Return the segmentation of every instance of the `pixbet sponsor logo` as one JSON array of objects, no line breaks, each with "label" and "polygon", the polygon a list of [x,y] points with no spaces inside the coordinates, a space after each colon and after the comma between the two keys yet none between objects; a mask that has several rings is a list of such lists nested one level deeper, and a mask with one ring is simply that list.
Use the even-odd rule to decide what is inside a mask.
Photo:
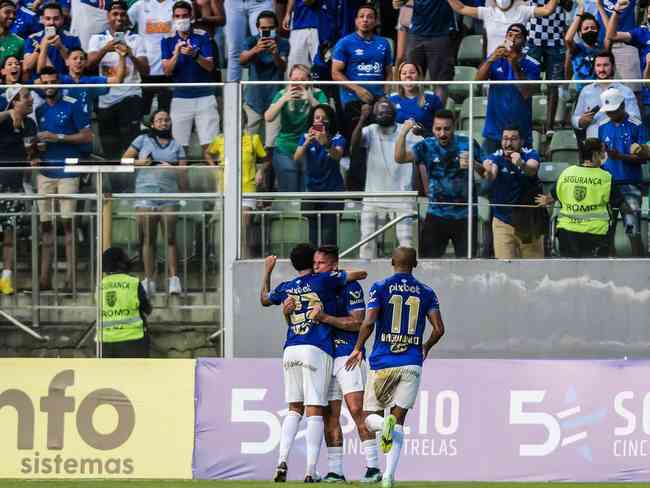
[{"label": "pixbet sponsor logo", "polygon": [[[66,389],[75,385],[75,370],[68,369],[60,372],[53,377],[49,385],[47,395],[40,397],[39,411],[45,415],[46,435],[46,446],[36,446],[36,450],[44,448],[48,451],[64,450],[66,441],[65,422],[66,414],[76,412],[75,421],[77,434],[86,445],[100,451],[112,451],[125,444],[130,437],[135,427],[135,410],[129,398],[118,390],[111,388],[102,388],[92,391],[81,400],[77,408],[75,397],[66,395]],[[113,457],[107,458],[94,456],[75,458],[65,457],[60,454],[52,456],[42,456],[40,452],[35,450],[37,417],[34,403],[26,391],[18,389],[9,389],[0,393],[0,415],[11,407],[17,412],[17,450],[22,451],[33,451],[31,455],[20,460],[20,472],[27,475],[91,474],[92,475],[133,474],[135,469],[133,459]],[[117,415],[117,423],[111,432],[100,432],[93,423],[93,416],[98,409],[105,405],[112,407]],[[3,439],[6,441],[11,437],[7,436]]]}]

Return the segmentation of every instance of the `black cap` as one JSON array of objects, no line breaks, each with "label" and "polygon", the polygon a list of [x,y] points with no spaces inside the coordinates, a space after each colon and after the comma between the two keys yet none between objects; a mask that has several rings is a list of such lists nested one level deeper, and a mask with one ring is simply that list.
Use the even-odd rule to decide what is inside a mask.
[{"label": "black cap", "polygon": [[16,8],[16,3],[11,0],[0,0],[0,8],[3,8],[7,6],[12,6],[10,7]]},{"label": "black cap", "polygon": [[118,8],[125,11],[128,11],[128,5],[126,1],[124,0],[112,0],[111,2],[110,0],[108,11],[110,11],[115,8]]}]

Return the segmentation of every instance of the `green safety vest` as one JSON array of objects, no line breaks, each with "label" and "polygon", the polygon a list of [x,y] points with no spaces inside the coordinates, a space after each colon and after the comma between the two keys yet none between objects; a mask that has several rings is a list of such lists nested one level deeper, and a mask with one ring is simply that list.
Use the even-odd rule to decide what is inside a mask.
[{"label": "green safety vest", "polygon": [[557,227],[573,232],[600,235],[604,235],[608,232],[610,216],[608,210],[608,206],[610,198],[612,179],[611,174],[597,167],[570,166],[561,173],[556,185],[557,196],[562,206]]},{"label": "green safety vest", "polygon": [[102,279],[102,342],[110,343],[136,340],[144,337],[144,323],[140,314],[140,305],[138,293],[139,279],[126,274],[109,274]]}]

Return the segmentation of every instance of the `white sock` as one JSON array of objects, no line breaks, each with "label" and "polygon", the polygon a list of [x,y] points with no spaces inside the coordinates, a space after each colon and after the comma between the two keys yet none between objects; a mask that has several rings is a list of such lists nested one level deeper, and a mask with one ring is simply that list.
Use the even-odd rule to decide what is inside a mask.
[{"label": "white sock", "polygon": [[343,447],[327,447],[328,455],[328,472],[332,472],[342,476],[343,474]]},{"label": "white sock", "polygon": [[322,416],[308,416],[307,421],[306,439],[307,455],[307,475],[315,476],[316,472],[316,467],[324,434],[324,422]]},{"label": "white sock", "polygon": [[290,410],[284,420],[282,426],[278,463],[287,462],[288,457],[297,432],[302,417],[299,413]]},{"label": "white sock", "polygon": [[366,417],[365,422],[368,429],[372,432],[382,431],[383,426],[384,418],[377,414],[371,414]]},{"label": "white sock", "polygon": [[2,272],[2,278],[11,278],[12,274],[12,271],[8,269],[4,269]]},{"label": "white sock", "polygon": [[365,454],[366,460],[366,467],[371,468],[378,468],[378,447],[377,443],[376,438],[368,440],[361,442]]},{"label": "white sock", "polygon": [[396,424],[392,436],[392,447],[390,451],[387,455],[386,464],[385,476],[393,478],[396,470],[400,455],[404,437],[403,430],[403,426]]}]

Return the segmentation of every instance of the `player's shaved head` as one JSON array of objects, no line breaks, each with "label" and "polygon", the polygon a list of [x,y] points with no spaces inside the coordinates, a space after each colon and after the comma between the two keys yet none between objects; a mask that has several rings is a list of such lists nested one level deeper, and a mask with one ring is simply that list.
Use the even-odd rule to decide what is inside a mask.
[{"label": "player's shaved head", "polygon": [[307,270],[312,270],[314,265],[314,256],[316,249],[311,244],[303,243],[294,247],[291,252],[290,257],[291,262],[294,268],[299,272]]},{"label": "player's shaved head", "polygon": [[404,247],[400,246],[400,247],[395,248],[392,254],[392,264],[395,269],[400,271],[411,272],[411,270],[417,266],[417,258],[416,249],[409,247]]}]

